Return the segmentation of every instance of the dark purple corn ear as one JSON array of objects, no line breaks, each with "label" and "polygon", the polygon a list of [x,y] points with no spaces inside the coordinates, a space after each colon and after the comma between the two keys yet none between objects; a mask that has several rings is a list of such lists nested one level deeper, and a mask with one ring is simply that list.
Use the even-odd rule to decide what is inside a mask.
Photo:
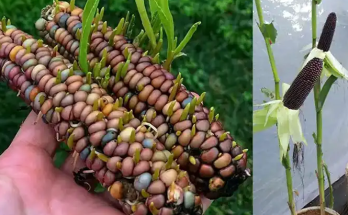
[{"label": "dark purple corn ear", "polygon": [[297,110],[300,108],[313,88],[316,82],[319,78],[320,77],[323,66],[323,61],[318,58],[314,58],[308,62],[295,79],[288,90],[284,96],[283,103],[284,101],[284,106],[290,109]]},{"label": "dark purple corn ear", "polygon": [[335,13],[330,13],[326,21],[321,34],[317,48],[324,51],[325,52],[329,51],[335,31],[337,18]]}]

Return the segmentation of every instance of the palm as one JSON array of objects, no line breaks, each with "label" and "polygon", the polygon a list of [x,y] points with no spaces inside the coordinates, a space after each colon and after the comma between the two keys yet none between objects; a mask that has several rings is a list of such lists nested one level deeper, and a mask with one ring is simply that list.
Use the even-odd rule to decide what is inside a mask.
[{"label": "palm", "polygon": [[4,212],[3,214],[10,215],[14,214],[18,215],[25,214],[29,215],[68,214],[89,214],[120,214],[120,212],[113,208],[108,203],[98,196],[89,193],[83,188],[77,185],[72,178],[71,169],[69,170],[70,162],[65,164],[62,171],[53,167],[52,157],[55,147],[54,133],[46,124],[40,123],[33,125],[36,115],[31,113],[14,140],[10,147],[0,158],[0,211]]}]

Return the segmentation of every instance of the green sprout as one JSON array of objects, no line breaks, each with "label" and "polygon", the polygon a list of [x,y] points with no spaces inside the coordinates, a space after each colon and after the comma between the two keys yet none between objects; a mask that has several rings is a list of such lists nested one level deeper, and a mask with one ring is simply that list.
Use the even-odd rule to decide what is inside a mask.
[{"label": "green sprout", "polygon": [[[193,35],[196,31],[201,22],[198,22],[193,25],[177,47],[177,37],[175,37],[175,31],[173,17],[170,11],[169,4],[168,0],[157,0],[149,1],[152,22],[149,18],[145,6],[144,0],[136,0],[136,2],[142,23],[145,30],[145,34],[138,35],[135,39],[134,44],[141,44],[146,36],[148,37],[150,44],[150,53],[152,53],[152,57],[157,56],[161,49],[163,41],[163,37],[161,31],[162,27],[166,34],[168,44],[167,45],[167,57],[163,65],[166,70],[170,71],[172,62],[177,58],[186,55],[182,51],[186,46],[191,39]],[[156,57],[155,64],[158,60]],[[157,42],[158,36],[159,38]]]},{"label": "green sprout", "polygon": [[89,43],[90,36],[91,32],[91,27],[99,2],[99,0],[88,0],[86,4],[83,12],[82,23],[82,31],[80,45],[79,62],[81,68],[84,73],[87,73],[89,69],[89,64],[87,58]]}]

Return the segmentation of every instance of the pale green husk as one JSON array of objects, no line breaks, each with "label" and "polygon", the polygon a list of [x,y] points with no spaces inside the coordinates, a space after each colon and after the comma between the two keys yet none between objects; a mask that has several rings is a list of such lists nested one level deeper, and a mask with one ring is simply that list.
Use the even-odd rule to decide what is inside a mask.
[{"label": "pale green husk", "polygon": [[[333,75],[338,78],[348,80],[348,71],[343,66],[334,56],[330,51],[326,52],[317,48],[313,48],[305,60],[301,68],[301,69],[312,59],[316,57],[324,60],[324,63],[323,74],[328,77],[332,75]],[[310,46],[306,45],[301,51],[306,51],[310,49]]]},{"label": "pale green husk", "polygon": [[[261,106],[262,108],[253,112],[253,131],[254,133],[262,131],[271,127],[277,123],[277,128],[278,136],[280,144],[280,160],[285,157],[290,143],[290,137],[294,144],[302,142],[307,145],[306,139],[304,137],[299,117],[299,110],[291,110],[284,106],[283,100],[274,100],[257,106]],[[283,92],[283,98],[290,85],[283,82],[282,86]]]}]

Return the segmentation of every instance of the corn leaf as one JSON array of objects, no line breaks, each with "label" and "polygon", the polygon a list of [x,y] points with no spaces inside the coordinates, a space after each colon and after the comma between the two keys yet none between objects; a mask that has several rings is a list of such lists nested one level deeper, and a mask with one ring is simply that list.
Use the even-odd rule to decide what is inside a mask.
[{"label": "corn leaf", "polygon": [[154,19],[156,12],[157,14],[158,8],[156,4],[155,0],[149,0],[150,11],[151,13],[151,18]]},{"label": "corn leaf", "polygon": [[337,79],[337,77],[333,75],[331,75],[326,81],[321,90],[319,95],[318,108],[319,112],[321,110],[325,102],[327,96],[333,84]]},{"label": "corn leaf", "polygon": [[57,151],[54,157],[54,165],[56,168],[60,168],[63,164],[67,158],[68,156],[68,152],[67,152],[63,150],[58,150],[60,151]]},{"label": "corn leaf", "polygon": [[161,20],[157,12],[156,12],[154,16],[151,21],[151,24],[155,35],[159,33],[162,26]]},{"label": "corn leaf", "polygon": [[82,18],[83,22],[81,39],[80,46],[79,60],[80,66],[83,72],[87,73],[89,68],[89,66],[87,58],[87,54],[88,50],[91,27],[99,2],[99,0],[88,0],[86,4],[83,12],[83,16]]},{"label": "corn leaf", "polygon": [[142,23],[143,26],[148,37],[149,38],[152,49],[154,49],[156,46],[156,40],[154,32],[149,19],[147,13],[145,6],[144,0],[135,0]]},{"label": "corn leaf", "polygon": [[261,91],[265,96],[266,97],[270,99],[270,100],[274,100],[275,98],[275,93],[271,90],[267,88],[263,87],[261,90]]},{"label": "corn leaf", "polygon": [[260,29],[262,33],[265,38],[269,38],[270,39],[272,44],[274,44],[276,42],[277,32],[276,28],[274,27],[273,22],[269,23],[266,23],[260,26]]},{"label": "corn leaf", "polygon": [[58,147],[59,150],[71,151],[71,150],[65,142],[61,142],[59,145],[59,149]]},{"label": "corn leaf", "polygon": [[164,13],[168,20],[170,25],[170,29],[174,39],[174,24],[173,17],[170,10],[169,5],[169,1],[167,0],[156,0],[157,3],[159,3],[160,7],[164,12]]},{"label": "corn leaf", "polygon": [[168,48],[167,52],[168,58],[172,53],[172,51],[176,48],[175,45],[174,26],[172,15],[169,9],[168,0],[155,0],[156,5],[158,8],[158,13],[162,23],[163,27],[165,30],[167,37],[168,44]]},{"label": "corn leaf", "polygon": [[69,151],[71,151],[67,145],[68,144],[62,143],[60,143],[58,148],[54,156],[53,162],[55,167],[58,168],[60,168],[63,164],[69,155]]},{"label": "corn leaf", "polygon": [[[308,44],[301,49],[300,52],[303,52],[308,51],[312,49],[312,43],[310,43]],[[318,43],[319,42],[315,43],[318,44]]]},{"label": "corn leaf", "polygon": [[328,169],[327,165],[323,160],[323,168],[328,181],[329,187],[330,193],[329,191],[330,195],[329,204],[329,208],[333,209],[334,205],[333,187],[331,182],[331,178],[330,173]]},{"label": "corn leaf", "polygon": [[175,56],[180,53],[191,39],[193,35],[196,31],[198,27],[201,23],[202,22],[198,22],[194,24],[190,29],[182,41],[179,45],[175,50],[174,56],[175,54]]},{"label": "corn leaf", "polygon": [[101,193],[107,190],[106,189],[106,188],[101,185],[103,184],[99,183],[98,183],[94,190],[95,193]]},{"label": "corn leaf", "polygon": [[176,59],[183,56],[187,56],[187,54],[182,52],[178,53],[178,54],[174,56],[174,59]]},{"label": "corn leaf", "polygon": [[87,1],[84,8],[82,19],[82,24],[83,26],[87,24],[87,21],[86,23],[89,14],[93,8],[94,2],[95,4],[94,0],[87,0]]}]

